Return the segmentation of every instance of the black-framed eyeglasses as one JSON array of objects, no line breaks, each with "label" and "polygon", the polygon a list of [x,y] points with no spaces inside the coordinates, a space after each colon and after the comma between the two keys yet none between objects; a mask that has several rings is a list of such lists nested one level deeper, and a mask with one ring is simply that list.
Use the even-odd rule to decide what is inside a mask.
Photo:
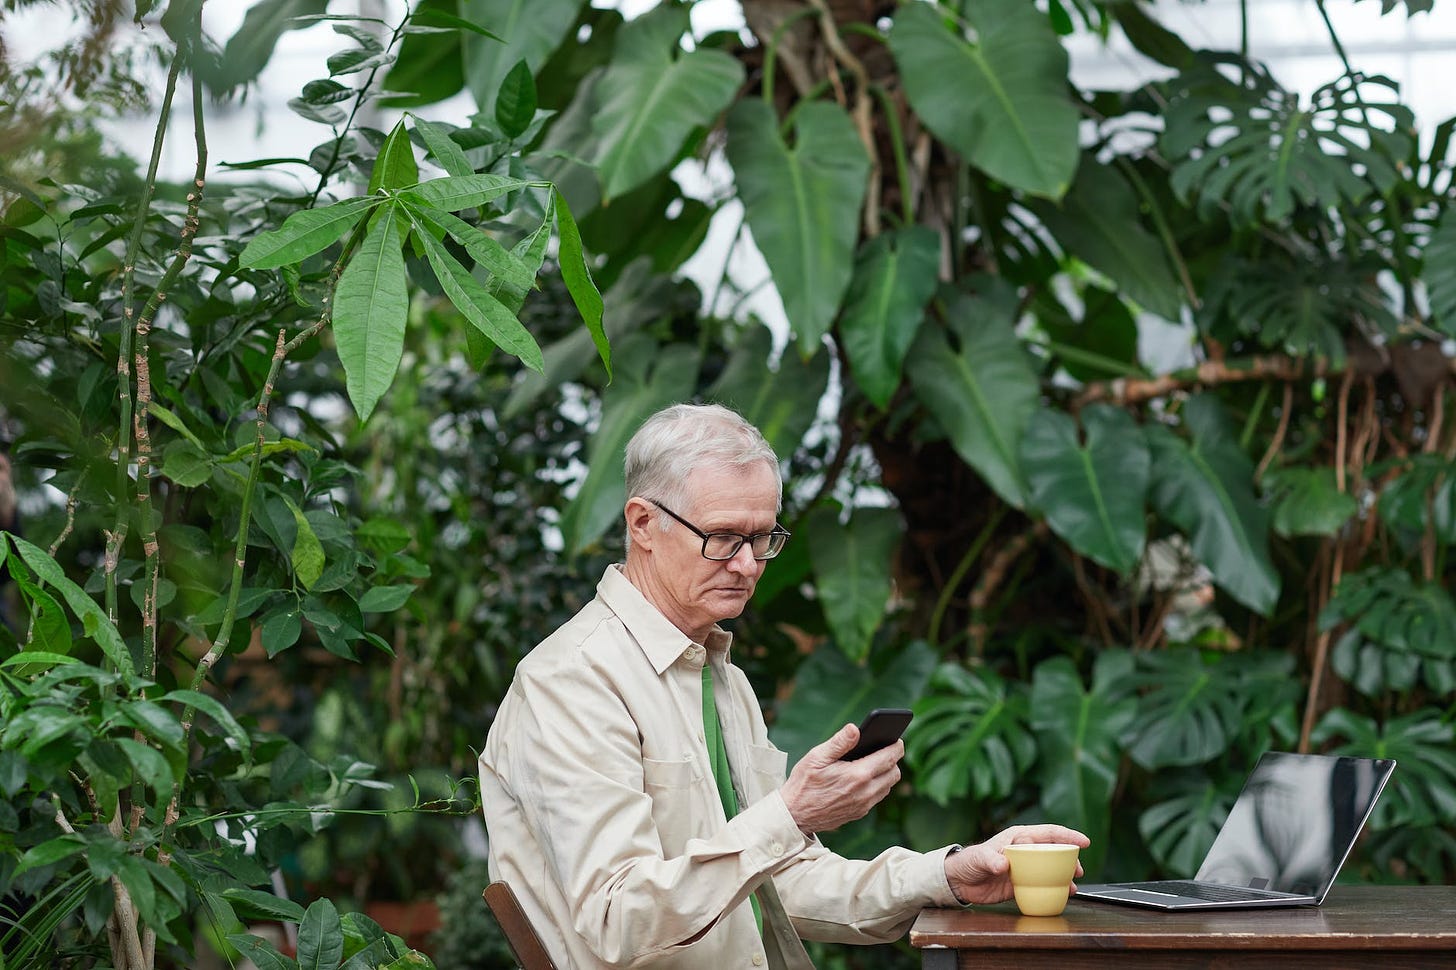
[{"label": "black-framed eyeglasses", "polygon": [[737,555],[745,542],[749,544],[754,559],[762,561],[774,558],[781,552],[791,533],[777,526],[770,531],[748,535],[731,532],[705,532],[670,509],[653,499],[647,500],[702,539],[702,557],[712,561],[727,561]]}]

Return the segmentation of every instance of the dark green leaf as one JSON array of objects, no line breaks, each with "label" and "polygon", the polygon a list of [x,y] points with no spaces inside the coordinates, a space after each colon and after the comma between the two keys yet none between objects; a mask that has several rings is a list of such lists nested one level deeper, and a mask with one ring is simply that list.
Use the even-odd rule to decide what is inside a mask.
[{"label": "dark green leaf", "polygon": [[808,357],[816,351],[837,312],[850,280],[869,163],[849,116],[836,104],[819,101],[801,104],[794,117],[794,145],[790,145],[782,138],[773,108],[758,98],[742,100],[728,114],[728,157],[736,175],[738,191],[755,242],[767,262],[801,352]]},{"label": "dark green leaf", "polygon": [[531,183],[521,179],[491,174],[477,174],[465,176],[452,176],[426,181],[400,192],[399,196],[406,203],[453,212],[467,208],[480,206],[501,196],[525,187]]},{"label": "dark green leaf", "polygon": [[395,190],[415,185],[420,181],[418,167],[414,154],[414,149],[402,118],[398,121],[385,140],[374,162],[366,194],[372,198],[382,190]]},{"label": "dark green leaf", "polygon": [[260,970],[298,970],[298,964],[295,960],[281,955],[273,945],[260,937],[246,934],[229,934],[226,939]]},{"label": "dark green leaf", "polygon": [[461,177],[475,174],[474,170],[460,146],[441,125],[417,117],[413,119],[415,128],[420,134],[434,159],[450,176]]},{"label": "dark green leaf", "polygon": [[11,538],[17,552],[27,565],[34,570],[38,578],[60,593],[73,613],[81,619],[86,635],[95,641],[118,671],[125,675],[134,674],[134,666],[130,652],[117,630],[97,603],[63,573],[59,565],[45,551],[13,534]]},{"label": "dark green leaf", "polygon": [[337,911],[328,899],[319,899],[309,906],[299,927],[297,949],[299,970],[336,970],[343,956],[343,930]]},{"label": "dark green leaf", "polygon": [[532,72],[526,61],[521,60],[507,73],[501,84],[495,104],[495,115],[497,123],[508,137],[517,138],[525,132],[534,118],[537,105],[535,82]]},{"label": "dark green leaf", "polygon": [[962,27],[951,29],[932,5],[911,2],[899,8],[890,35],[890,45],[912,107],[932,132],[976,167],[1013,188],[1054,199],[1066,192],[1078,163],[1078,113],[1067,94],[1068,56],[1043,14],[1022,0],[978,0],[965,6],[975,39],[968,40]]},{"label": "dark green leaf", "polygon": [[403,606],[414,592],[416,587],[410,584],[371,587],[359,598],[359,609],[365,613],[385,613],[392,612]]},{"label": "dark green leaf", "polygon": [[577,21],[577,15],[585,0],[460,0],[459,11],[465,21],[491,29],[495,35],[481,36],[473,33],[461,35],[466,82],[480,112],[487,117],[494,117],[494,101],[507,74],[516,63],[524,59],[534,74],[561,44]]},{"label": "dark green leaf", "polygon": [[776,368],[770,365],[773,352],[773,334],[767,326],[751,327],[741,336],[719,378],[709,389],[706,396],[711,401],[731,407],[757,428],[780,456],[792,455],[813,423],[818,404],[828,385],[831,365],[829,351],[824,348],[807,360],[797,355],[783,355]]},{"label": "dark green leaf", "polygon": [[1141,560],[1146,534],[1144,506],[1150,474],[1150,458],[1144,434],[1124,409],[1095,403],[1081,412],[1087,440],[1079,442],[1077,425],[1068,414],[1046,408],[1036,410],[1027,425],[1019,453],[1029,486],[1032,504],[1045,515],[1053,530],[1080,553],[1121,574],[1128,576]]},{"label": "dark green leaf", "polygon": [[859,662],[867,658],[873,636],[885,614],[892,587],[891,566],[904,529],[898,511],[884,508],[864,508],[855,510],[847,523],[840,524],[837,508],[822,506],[815,509],[799,524],[813,561],[815,590],[837,646],[852,660]]},{"label": "dark green leaf", "polygon": [[1351,496],[1338,490],[1333,467],[1271,469],[1264,479],[1269,495],[1273,500],[1272,528],[1280,535],[1336,535],[1358,510],[1358,502]]},{"label": "dark green leaf", "polygon": [[876,236],[861,249],[846,298],[839,333],[854,379],[870,401],[883,410],[901,384],[903,362],[923,319],[925,308],[937,287],[941,252],[939,236],[925,226],[916,226]]},{"label": "dark green leaf", "polygon": [[554,213],[560,242],[559,253],[561,274],[572,300],[592,337],[610,382],[612,374],[612,359],[610,347],[603,326],[603,302],[594,282],[582,248],[579,230],[561,190],[555,189],[554,194]]},{"label": "dark green leaf", "polygon": [[931,679],[931,692],[914,706],[915,718],[906,734],[906,761],[914,770],[917,789],[945,808],[955,799],[969,795],[980,801],[1007,799],[1035,760],[1037,745],[1029,729],[1025,687],[1009,685],[988,668],[970,669],[946,662]]}]

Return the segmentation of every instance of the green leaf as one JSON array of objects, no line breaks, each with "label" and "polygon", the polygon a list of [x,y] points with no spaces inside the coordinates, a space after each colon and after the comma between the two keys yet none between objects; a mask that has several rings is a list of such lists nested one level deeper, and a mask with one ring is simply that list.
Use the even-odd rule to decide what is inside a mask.
[{"label": "green leaf", "polygon": [[517,138],[527,130],[534,118],[537,106],[537,98],[534,78],[527,61],[521,60],[507,73],[498,92],[495,107],[496,122],[508,138]]},{"label": "green leaf", "polygon": [[[1456,751],[1452,751],[1456,730],[1441,710],[1429,708],[1390,717],[1383,724],[1340,707],[1326,712],[1311,733],[1311,741],[1329,754],[1373,758],[1392,758],[1400,764],[1369,823],[1376,832],[1426,825],[1444,825],[1456,812]],[[1333,744],[1336,738],[1344,738],[1344,744]]]},{"label": "green leaf", "polygon": [[239,258],[242,268],[267,269],[297,263],[335,243],[354,227],[366,213],[380,201],[372,198],[356,198],[315,209],[301,210],[290,215],[278,229],[262,233],[247,244]]},{"label": "green leaf", "polygon": [[1186,647],[1139,655],[1137,671],[1129,683],[1143,692],[1138,704],[1137,717],[1130,730],[1128,754],[1150,772],[1170,767],[1200,765],[1225,753],[1242,725],[1243,713],[1239,679],[1240,665],[1223,662],[1222,656],[1209,663],[1196,648]]},{"label": "green leaf", "polygon": [[147,737],[169,746],[178,746],[184,740],[184,730],[178,718],[165,708],[151,700],[143,699],[136,699],[123,704],[121,710],[123,716],[127,722],[135,727]]},{"label": "green leaf", "polygon": [[405,126],[405,119],[401,118],[386,138],[374,162],[366,194],[372,198],[383,190],[395,190],[415,185],[419,182],[419,173],[413,147]]},{"label": "green leaf", "polygon": [[170,796],[178,779],[169,762],[157,748],[128,737],[118,737],[113,740],[126,755],[136,771],[137,778],[153,789],[159,795],[165,797]]},{"label": "green leaf", "polygon": [[913,391],[951,441],[956,453],[976,470],[1005,502],[1019,509],[1026,504],[1027,485],[1019,460],[1018,445],[1028,421],[1039,406],[1040,384],[1015,330],[1010,310],[987,299],[958,296],[946,310],[951,333],[958,338],[959,352],[950,344],[946,330],[924,325],[905,363]]},{"label": "green leaf", "polygon": [[211,456],[188,440],[179,439],[168,443],[163,450],[160,473],[178,485],[184,487],[195,487],[204,483],[210,479],[212,472]]},{"label": "green leaf", "polygon": [[840,649],[828,644],[819,646],[797,670],[792,696],[780,706],[769,734],[774,744],[788,754],[788,764],[793,765],[813,747],[824,741],[848,723],[859,723],[868,711],[881,707],[913,707],[923,693],[938,660],[935,650],[917,639],[893,651],[882,669],[852,662]]},{"label": "green leaf", "polygon": [[1170,185],[1181,198],[1198,200],[1203,208],[1226,207],[1238,225],[1287,220],[1300,205],[1323,210],[1388,190],[1403,178],[1391,161],[1406,158],[1415,126],[1411,110],[1399,102],[1398,86],[1388,78],[1349,73],[1318,89],[1308,101],[1282,88],[1263,65],[1228,54],[1200,53],[1196,64],[1169,83],[1172,90],[1159,147],[1174,166]]},{"label": "green leaf", "polygon": [[414,592],[416,587],[410,583],[399,585],[370,587],[359,599],[358,604],[362,613],[390,613],[402,607]]},{"label": "green leaf", "polygon": [[260,970],[298,970],[298,964],[295,960],[281,955],[273,945],[260,937],[246,934],[229,934],[226,939]]},{"label": "green leaf", "polygon": [[397,194],[402,201],[418,206],[454,212],[467,208],[480,206],[508,193],[527,187],[532,183],[521,179],[491,174],[476,174],[461,176],[452,176],[429,180],[401,191]]},{"label": "green leaf", "polygon": [[290,554],[291,564],[297,578],[305,589],[309,589],[317,582],[323,571],[325,560],[323,548],[312,526],[297,505],[290,498],[284,497],[292,516],[296,527],[294,542]]},{"label": "green leaf", "polygon": [[69,655],[73,647],[73,638],[69,619],[57,600],[29,580],[16,575],[15,581],[28,605],[30,620],[25,630],[29,644],[46,653]]},{"label": "green leaf", "polygon": [[187,708],[193,708],[209,716],[223,731],[239,752],[247,753],[252,743],[246,731],[227,708],[214,697],[191,689],[173,689],[159,700],[178,703]]},{"label": "green leaf", "polygon": [[523,59],[534,75],[563,42],[574,25],[585,0],[460,0],[459,12],[466,21],[488,27],[501,41],[473,34],[462,35],[462,50],[466,83],[480,112],[487,117],[494,117],[495,99],[508,72]]},{"label": "green leaf", "polygon": [[336,970],[343,956],[343,930],[337,910],[329,899],[318,899],[309,906],[299,927],[297,948],[298,970]]},{"label": "green leaf", "polygon": [[1153,466],[1150,496],[1154,510],[1177,526],[1189,538],[1194,555],[1211,570],[1218,585],[1243,604],[1267,617],[1272,611],[1279,597],[1280,577],[1270,558],[1267,543],[1267,512],[1258,503],[1252,491],[1252,464],[1242,450],[1215,397],[1202,393],[1188,399],[1182,412],[1193,440],[1190,447],[1167,428],[1157,424],[1147,428]]},{"label": "green leaf", "polygon": [[1456,209],[1449,206],[1443,208],[1441,215],[1425,246],[1421,278],[1425,285],[1429,301],[1431,316],[1437,328],[1450,337],[1456,337],[1456,213]]},{"label": "green leaf", "polygon": [[893,585],[891,571],[895,551],[904,533],[899,512],[886,508],[856,508],[847,523],[841,524],[836,508],[821,505],[806,516],[799,526],[810,549],[817,599],[825,614],[836,645],[857,663],[867,658],[874,633],[884,617]]},{"label": "green leaf", "polygon": [[1112,377],[1147,376],[1139,361],[1139,327],[1127,305],[1113,292],[1089,283],[1081,289],[1081,320],[1074,320],[1059,298],[1049,290],[1034,295],[1031,304],[1038,323],[1049,339],[1045,349],[1068,375],[1079,381],[1088,382]]},{"label": "green leaf", "polygon": [[938,234],[924,226],[913,226],[905,229],[881,234],[862,246],[846,298],[838,332],[857,385],[873,403],[883,411],[900,385],[904,360],[923,319],[925,308],[937,288],[941,250]]},{"label": "green leaf", "polygon": [[583,250],[579,230],[564,196],[559,189],[554,189],[554,211],[560,243],[559,260],[563,281],[595,344],[610,381],[612,374],[612,363],[610,347],[603,326],[604,304],[593,280]]},{"label": "green leaf", "polygon": [[1338,490],[1333,466],[1316,468],[1293,468],[1271,469],[1264,478],[1268,496],[1272,501],[1272,528],[1281,536],[1310,535],[1335,536],[1359,509],[1354,497]]},{"label": "green leaf", "polygon": [[578,493],[562,514],[561,529],[566,549],[573,555],[580,553],[614,524],[620,527],[626,498],[623,464],[626,443],[647,417],[664,407],[691,397],[697,380],[699,357],[696,348],[680,344],[659,348],[647,337],[624,343],[621,355],[632,366],[619,368],[617,378],[602,396],[602,423],[586,448],[589,470]]},{"label": "green leaf", "polygon": [[154,400],[148,403],[148,413],[181,435],[199,451],[206,452],[206,448],[200,439],[191,431],[180,417]]},{"label": "green leaf", "polygon": [[413,117],[415,130],[419,132],[431,154],[439,165],[446,170],[449,176],[462,177],[475,174],[474,170],[461,147],[449,134],[443,126],[418,117]]},{"label": "green leaf", "polygon": [[403,354],[403,343],[408,307],[406,274],[394,204],[382,208],[358,252],[342,272],[336,291],[333,326],[339,357],[346,373],[349,396],[361,422],[366,421],[391,383]]},{"label": "green leaf", "polygon": [[207,77],[214,93],[228,92],[257,78],[272,56],[274,49],[283,33],[306,25],[297,22],[297,18],[325,12],[328,0],[261,0],[249,7],[240,27],[228,40],[219,58],[215,76]]},{"label": "green leaf", "polygon": [[221,891],[221,896],[231,904],[239,916],[300,923],[304,916],[304,908],[290,899],[268,892],[243,888],[229,887]]},{"label": "green leaf", "polygon": [[35,845],[26,850],[20,858],[18,866],[14,872],[18,875],[30,870],[56,864],[81,852],[88,846],[86,841],[80,834],[65,834]]},{"label": "green leaf", "polygon": [[417,236],[423,245],[430,266],[446,295],[471,324],[498,346],[517,357],[526,365],[539,372],[544,368],[540,346],[513,313],[497,299],[457,261],[419,222],[415,221]]},{"label": "green leaf", "polygon": [[1143,224],[1139,199],[1125,179],[1110,165],[1099,165],[1094,158],[1086,158],[1079,169],[1073,187],[1060,204],[1038,203],[1031,207],[1065,251],[1091,265],[1116,283],[1120,292],[1143,307],[1170,321],[1179,321],[1184,298],[1163,245]]},{"label": "green leaf", "polygon": [[[460,29],[444,31],[425,30],[407,33],[398,49],[398,57],[383,80],[383,91],[394,93],[381,98],[379,103],[388,107],[417,107],[442,101],[461,91],[465,84]],[[422,0],[410,19],[411,25],[459,28],[490,33],[452,14],[458,7],[458,0]]]},{"label": "green leaf", "polygon": [[707,391],[706,399],[732,407],[762,433],[779,456],[792,456],[813,423],[819,403],[827,388],[831,369],[830,353],[826,347],[807,359],[792,354],[781,356],[776,367],[770,365],[773,355],[773,334],[766,325],[749,329],[741,336],[718,379]]},{"label": "green leaf", "polygon": [[949,26],[931,4],[907,3],[898,9],[890,35],[890,46],[912,107],[931,131],[978,169],[1015,189],[1049,198],[1059,198],[1066,190],[1078,165],[1078,113],[1068,96],[1068,57],[1064,48],[1037,7],[1019,0],[977,0],[963,5],[975,40],[966,40],[964,28]]},{"label": "green leaf", "polygon": [[1141,560],[1146,534],[1144,506],[1150,474],[1150,458],[1144,434],[1125,410],[1095,403],[1081,412],[1087,440],[1080,443],[1075,421],[1065,413],[1047,408],[1038,409],[1028,422],[1019,452],[1029,486],[1032,504],[1044,514],[1051,528],[1078,552],[1127,577]]},{"label": "green leaf", "polygon": [[986,667],[972,669],[945,662],[932,677],[929,694],[914,705],[915,718],[906,734],[906,762],[913,768],[917,790],[946,808],[952,800],[970,795],[981,802],[1008,798],[1035,761],[1037,746],[1028,724],[1029,711],[1024,687],[1009,684]]},{"label": "green leaf", "polygon": [[1082,863],[1088,872],[1099,872],[1107,851],[1111,804],[1120,760],[1119,738],[1136,716],[1137,701],[1125,692],[1133,662],[1131,653],[1111,650],[1099,654],[1094,664],[1091,688],[1086,690],[1071,658],[1055,657],[1038,664],[1034,672],[1031,697],[1032,727],[1037,733],[1040,749],[1038,778],[1041,788],[1040,805],[1045,815],[1089,835],[1093,844],[1083,852]]},{"label": "green leaf", "polygon": [[1183,777],[1177,794],[1152,805],[1138,817],[1138,830],[1153,857],[1174,877],[1193,878],[1215,839],[1234,802],[1235,796],[1212,784],[1199,772],[1197,776]]},{"label": "green leaf", "polygon": [[300,615],[296,609],[271,615],[263,621],[260,633],[265,651],[270,659],[297,643],[302,631]]},{"label": "green leaf", "polygon": [[598,106],[591,123],[599,141],[596,160],[605,202],[617,198],[674,163],[692,131],[710,126],[732,101],[744,78],[744,69],[737,59],[723,51],[701,46],[689,52],[681,49],[681,36],[690,28],[687,8],[659,7],[631,21],[619,33],[614,56],[596,87]]},{"label": "green leaf", "polygon": [[817,350],[834,317],[850,280],[869,163],[850,118],[838,105],[820,101],[801,104],[794,117],[795,142],[791,147],[781,136],[773,107],[756,98],[741,101],[729,112],[727,155],[736,175],[738,191],[754,241],[767,262],[802,353],[807,357]]},{"label": "green leaf", "polygon": [[1381,519],[1393,528],[1424,537],[1428,532],[1439,542],[1449,546],[1456,545],[1456,471],[1445,456],[1430,453],[1411,456],[1394,479],[1389,479],[1380,492],[1378,507]]},{"label": "green leaf", "polygon": [[134,675],[134,665],[129,651],[116,628],[107,617],[99,605],[87,595],[83,589],[66,577],[58,564],[45,551],[13,534],[11,540],[21,558],[35,573],[38,578],[60,593],[73,613],[81,619],[86,635],[93,639],[120,673],[127,676]]},{"label": "green leaf", "polygon": [[477,264],[514,290],[525,292],[534,284],[534,271],[497,240],[451,213],[435,209],[418,209],[409,207],[410,215],[433,230],[447,233],[464,247]]}]

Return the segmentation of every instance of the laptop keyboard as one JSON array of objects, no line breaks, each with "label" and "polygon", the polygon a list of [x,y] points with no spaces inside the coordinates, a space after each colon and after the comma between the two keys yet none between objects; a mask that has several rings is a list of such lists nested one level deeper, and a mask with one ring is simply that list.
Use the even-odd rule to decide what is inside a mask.
[{"label": "laptop keyboard", "polygon": [[1216,884],[1187,881],[1157,881],[1159,882],[1127,883],[1121,887],[1184,896],[1214,902],[1235,901],[1276,897],[1283,894],[1263,891],[1246,887],[1225,886]]}]

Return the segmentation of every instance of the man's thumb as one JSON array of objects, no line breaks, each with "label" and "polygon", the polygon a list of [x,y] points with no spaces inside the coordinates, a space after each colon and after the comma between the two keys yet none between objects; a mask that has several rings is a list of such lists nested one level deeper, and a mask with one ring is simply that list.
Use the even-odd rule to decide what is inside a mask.
[{"label": "man's thumb", "polygon": [[819,751],[823,756],[826,764],[839,759],[853,749],[859,739],[859,730],[853,723],[848,723],[837,732],[819,746]]}]

